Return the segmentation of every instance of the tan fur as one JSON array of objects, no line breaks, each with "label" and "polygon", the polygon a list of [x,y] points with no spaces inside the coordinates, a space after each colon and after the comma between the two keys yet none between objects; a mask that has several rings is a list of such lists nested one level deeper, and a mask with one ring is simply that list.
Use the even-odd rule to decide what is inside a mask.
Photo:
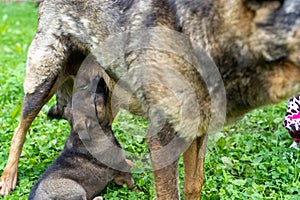
[{"label": "tan fur", "polygon": [[193,141],[193,142],[188,149],[184,152],[183,156],[184,168],[184,190],[185,198],[191,200],[199,200],[204,178],[203,173],[204,175],[204,162],[206,147],[207,139],[208,135],[205,135],[201,137]]},{"label": "tan fur", "polygon": [[[286,99],[288,97],[293,95],[293,93],[288,93],[289,89],[298,86],[294,84],[292,84],[300,79],[300,71],[299,67],[295,67],[295,66],[289,63],[287,63],[287,64],[277,68],[276,70],[272,71],[266,73],[265,78],[266,78],[268,91],[266,92],[269,94],[271,102],[274,103],[278,103],[282,101],[282,99]],[[286,80],[290,80],[289,82]]]}]

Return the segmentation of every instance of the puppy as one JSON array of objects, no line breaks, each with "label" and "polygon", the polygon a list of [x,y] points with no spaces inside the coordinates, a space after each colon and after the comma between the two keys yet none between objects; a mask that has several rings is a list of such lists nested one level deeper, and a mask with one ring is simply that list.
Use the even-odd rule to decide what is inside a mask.
[{"label": "puppy", "polygon": [[[132,186],[134,182],[130,173],[130,166],[124,158],[120,163],[117,163],[123,171],[119,171],[103,164],[103,163],[91,155],[89,151],[74,128],[73,112],[70,104],[65,108],[64,116],[69,122],[71,126],[71,131],[64,148],[58,157],[44,173],[33,187],[31,191],[28,199],[33,200],[68,199],[76,200],[89,199],[99,200],[103,198],[99,197],[94,197],[104,189],[109,181],[114,180],[116,184],[121,185],[126,183],[128,187]],[[112,142],[119,147],[120,146],[114,137],[112,132],[109,126],[109,115],[106,108],[107,96],[107,89],[104,80],[96,77],[86,90],[80,92],[80,101],[82,105],[86,104],[94,110],[94,115],[98,117],[98,124],[104,127],[103,131],[108,132],[106,142]],[[95,130],[91,129],[88,133],[96,135],[95,137],[106,137]],[[108,158],[114,159],[116,155],[107,152],[108,155],[102,155]],[[94,104],[90,104],[89,100],[94,96]]]}]

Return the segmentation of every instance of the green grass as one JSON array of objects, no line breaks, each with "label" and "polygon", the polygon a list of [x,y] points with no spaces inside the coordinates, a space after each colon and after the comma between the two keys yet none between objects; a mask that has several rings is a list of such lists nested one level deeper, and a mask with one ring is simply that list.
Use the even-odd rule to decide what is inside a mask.
[{"label": "green grass", "polygon": [[[300,185],[299,179],[300,173],[300,153],[293,149],[288,148],[292,141],[281,125],[285,112],[285,103],[279,105],[257,110],[249,114],[238,123],[226,128],[219,134],[211,135],[208,145],[205,167],[205,182],[202,193],[202,199],[289,199],[293,200],[300,199],[299,189]],[[23,83],[25,70],[26,54],[29,45],[36,30],[37,22],[37,9],[35,5],[30,3],[22,4],[0,4],[0,117],[0,172],[4,168],[6,161],[13,132],[18,123],[20,114],[23,95]],[[69,125],[63,120],[49,120],[45,114],[54,102],[53,98],[42,110],[30,128],[20,161],[19,170],[19,176],[17,188],[7,197],[1,199],[26,199],[33,184],[59,153],[69,132]],[[148,152],[145,140],[145,134],[147,123],[142,119],[131,115],[125,112],[121,112],[113,126],[115,132],[123,147],[131,158],[137,159],[137,166],[134,170],[135,189],[130,190],[125,187],[118,187],[111,183],[101,194],[106,199],[154,199],[153,178],[150,169]],[[180,162],[180,185],[182,193],[182,181],[183,175],[182,162]]]}]

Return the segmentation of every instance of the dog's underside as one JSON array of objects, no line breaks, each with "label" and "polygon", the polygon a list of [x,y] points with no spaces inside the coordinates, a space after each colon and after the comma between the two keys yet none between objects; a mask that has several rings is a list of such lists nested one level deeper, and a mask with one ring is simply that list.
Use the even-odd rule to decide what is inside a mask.
[{"label": "dog's underside", "polygon": [[[124,107],[133,113],[143,115],[149,122],[147,139],[153,165],[157,199],[179,199],[177,172],[178,155],[183,152],[184,168],[184,199],[199,199],[203,181],[203,166],[207,135],[211,128],[210,123],[213,117],[225,111],[215,105],[226,105],[226,124],[236,121],[247,112],[260,106],[277,103],[300,91],[300,19],[299,0],[262,1],[248,0],[210,0],[206,1],[196,0],[192,1],[180,0],[119,0],[115,1],[105,0],[63,0],[45,1],[40,5],[38,30],[29,50],[24,88],[25,94],[20,124],[15,130],[7,165],[3,172],[0,183],[2,195],[7,195],[16,185],[18,163],[26,131],[42,107],[60,87],[57,106],[51,112],[59,115],[65,104],[65,98],[72,87],[72,80],[66,77],[74,76],[83,60],[90,54],[100,63],[98,70],[91,70],[90,75],[101,73],[108,79],[112,98],[121,103],[112,103],[115,115],[119,106]],[[198,60],[203,68],[199,70],[193,56],[189,57],[189,52],[195,52],[196,58],[201,48],[216,65],[219,78],[216,74],[202,75],[201,70],[210,71],[211,64],[201,64],[201,55]],[[140,33],[149,42],[147,47],[132,48],[128,47],[122,58],[114,58],[111,63],[105,61],[110,54],[126,46],[135,46],[136,38]],[[125,38],[125,42],[105,43],[116,35]],[[171,148],[165,151],[166,146],[176,140],[180,148]],[[132,94],[129,101],[125,97],[126,103],[122,103],[123,93]],[[213,98],[214,96],[221,97],[223,85],[225,90],[226,98]],[[177,36],[174,32],[180,33],[186,37]],[[188,38],[182,42],[177,38]],[[101,72],[101,67],[106,70]]]}]

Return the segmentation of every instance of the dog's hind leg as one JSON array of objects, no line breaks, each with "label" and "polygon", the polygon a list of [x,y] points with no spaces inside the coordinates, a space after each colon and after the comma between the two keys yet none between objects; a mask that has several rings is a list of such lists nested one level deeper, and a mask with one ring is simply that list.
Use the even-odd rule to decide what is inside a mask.
[{"label": "dog's hind leg", "polygon": [[187,141],[186,139],[178,137],[178,136],[172,127],[168,122],[164,122],[164,124],[159,127],[159,132],[155,131],[156,127],[153,132],[153,127],[151,123],[150,124],[147,137],[147,141],[150,152],[155,183],[156,194],[157,200],[167,200],[165,199],[179,200],[180,198],[178,186],[178,160],[183,148],[185,148]]},{"label": "dog's hind leg", "polygon": [[207,138],[207,134],[206,134],[201,137],[197,138],[196,138],[187,150],[183,155],[184,169],[184,199],[187,200],[199,200],[204,178],[204,162],[206,147]]},{"label": "dog's hind leg", "polygon": [[11,144],[8,160],[0,179],[0,194],[5,196],[9,194],[9,192],[15,188],[17,180],[17,175],[19,159],[25,139],[25,135],[34,119],[37,115],[43,106],[53,95],[61,83],[65,78],[64,68],[66,68],[67,60],[71,48],[67,41],[57,36],[39,32],[35,37],[31,44],[28,55],[24,88],[25,92],[25,96],[23,101],[21,117],[18,127],[15,129]]}]

